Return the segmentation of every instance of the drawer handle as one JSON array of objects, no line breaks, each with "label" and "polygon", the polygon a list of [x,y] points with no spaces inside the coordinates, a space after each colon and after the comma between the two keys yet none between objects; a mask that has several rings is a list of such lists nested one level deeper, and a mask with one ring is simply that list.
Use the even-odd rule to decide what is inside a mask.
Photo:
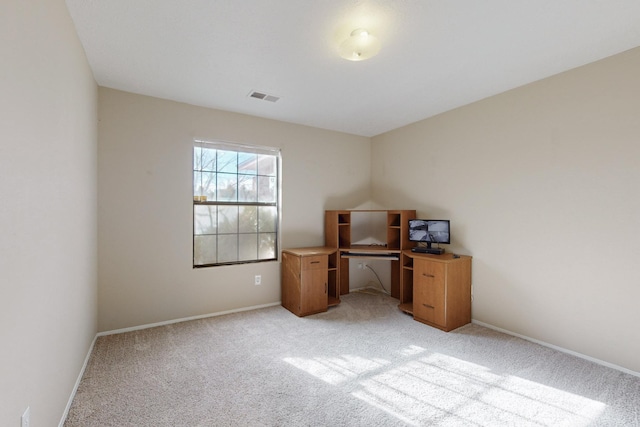
[{"label": "drawer handle", "polygon": [[435,307],[431,305],[425,304],[423,302],[423,306],[425,306],[427,308],[434,309]]},{"label": "drawer handle", "polygon": [[433,278],[435,277],[435,275],[423,273],[423,276]]},{"label": "drawer handle", "polygon": [[319,261],[311,261],[310,264],[318,264],[321,262]]}]

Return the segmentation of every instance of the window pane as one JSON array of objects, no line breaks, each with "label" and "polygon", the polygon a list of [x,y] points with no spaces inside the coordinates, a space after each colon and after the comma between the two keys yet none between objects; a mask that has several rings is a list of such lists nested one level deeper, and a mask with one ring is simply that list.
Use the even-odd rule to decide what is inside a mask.
[{"label": "window pane", "polygon": [[237,173],[238,157],[238,153],[231,151],[226,151],[218,150],[217,153],[217,162],[218,160],[217,169],[218,172]]},{"label": "window pane", "polygon": [[216,157],[216,151],[215,149],[200,147],[194,147],[194,171],[215,171]]},{"label": "window pane", "polygon": [[201,170],[215,172],[216,170],[216,151],[218,150],[207,148],[202,148]]},{"label": "window pane", "polygon": [[276,233],[261,233],[259,237],[259,259],[272,259],[276,258]]},{"label": "window pane", "polygon": [[258,155],[258,175],[276,176],[276,157],[269,155]]},{"label": "window pane", "polygon": [[249,175],[238,175],[238,201],[245,202],[257,202],[257,177]]},{"label": "window pane", "polygon": [[217,177],[217,201],[237,201],[237,180],[238,176],[236,174],[232,174],[220,173]]},{"label": "window pane", "polygon": [[198,196],[203,195],[202,192],[202,173],[200,172],[194,171],[193,182],[193,194],[194,196]]},{"label": "window pane", "polygon": [[222,263],[229,262],[238,261],[238,234],[231,234],[229,235],[218,235],[218,262]]},{"label": "window pane", "polygon": [[253,153],[238,153],[238,173],[256,175],[257,173],[257,159],[258,155]]},{"label": "window pane", "polygon": [[194,172],[202,169],[201,163],[202,155],[202,149],[203,148],[195,146],[197,147],[194,147],[194,151],[193,162],[194,160],[193,168]]},{"label": "window pane", "polygon": [[270,206],[266,207],[259,207],[259,217],[258,230],[261,232],[276,232],[277,226],[277,210],[275,206],[273,207]]},{"label": "window pane", "polygon": [[277,189],[276,182],[276,178],[272,177],[258,176],[258,201],[263,202],[276,202],[276,190]]},{"label": "window pane", "polygon": [[200,180],[198,188],[194,188],[194,195],[201,195],[206,196],[208,201],[212,201],[215,200],[216,190],[216,174],[209,172],[201,172],[197,174],[200,176]]},{"label": "window pane", "polygon": [[207,234],[216,234],[216,214],[217,208],[216,206],[200,205],[194,205],[194,234],[198,235]]},{"label": "window pane", "polygon": [[253,260],[258,259],[258,236],[257,232],[252,234],[243,234],[239,235],[239,260],[242,261]]},{"label": "window pane", "polygon": [[238,206],[218,206],[218,234],[237,233],[238,231]]},{"label": "window pane", "polygon": [[254,233],[257,231],[258,223],[258,214],[257,216],[258,208],[255,206],[239,206],[239,233]]},{"label": "window pane", "polygon": [[202,236],[194,236],[194,265],[213,264],[217,262],[216,257],[216,235],[204,235]]}]

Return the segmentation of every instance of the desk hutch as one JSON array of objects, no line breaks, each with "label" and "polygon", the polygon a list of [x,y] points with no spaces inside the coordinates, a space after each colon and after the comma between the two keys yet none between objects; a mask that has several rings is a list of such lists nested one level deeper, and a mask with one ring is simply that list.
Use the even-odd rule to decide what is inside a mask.
[{"label": "desk hutch", "polygon": [[[416,210],[326,210],[325,215],[325,246],[335,248],[339,255],[336,276],[336,289],[340,291],[337,296],[349,293],[349,258],[362,258],[389,259],[391,263],[391,295],[399,299],[400,285],[400,255],[403,249],[409,249],[416,245],[408,240],[408,220],[416,218]],[[380,212],[386,214],[386,243],[378,245],[352,245],[352,218],[355,213]]]}]

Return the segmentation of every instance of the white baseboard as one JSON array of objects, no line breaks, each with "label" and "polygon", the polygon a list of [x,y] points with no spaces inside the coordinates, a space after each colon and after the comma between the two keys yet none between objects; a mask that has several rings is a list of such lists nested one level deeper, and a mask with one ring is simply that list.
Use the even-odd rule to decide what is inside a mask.
[{"label": "white baseboard", "polygon": [[623,372],[640,378],[640,373],[599,359],[595,358],[561,347],[551,344],[523,335],[476,320],[472,320],[472,323],[484,327],[529,341],[555,350],[581,358],[597,364]]},{"label": "white baseboard", "polygon": [[68,415],[70,409],[87,366],[97,339],[98,335],[94,336],[94,337],[86,355],[82,366],[79,374],[75,383],[59,424],[59,427],[63,427]]},{"label": "white baseboard", "polygon": [[275,302],[266,304],[240,308],[236,309],[213,313],[182,318],[148,324],[114,330],[99,332],[98,331],[97,336],[104,336],[140,330],[161,326],[182,322],[202,319],[212,317],[253,310],[274,306],[281,305],[281,302]]}]

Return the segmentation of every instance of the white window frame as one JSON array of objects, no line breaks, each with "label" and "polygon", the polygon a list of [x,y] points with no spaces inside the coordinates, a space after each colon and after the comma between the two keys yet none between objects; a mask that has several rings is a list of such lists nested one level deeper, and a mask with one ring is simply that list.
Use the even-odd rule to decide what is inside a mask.
[{"label": "white window frame", "polygon": [[[192,168],[193,213],[192,217],[193,231],[193,241],[192,254],[193,268],[199,268],[226,265],[276,261],[279,260],[281,204],[281,152],[279,148],[199,140],[194,140]],[[248,182],[255,192],[255,200],[239,200],[240,184],[236,184],[235,195],[230,199],[220,196],[218,181],[221,174],[230,177],[236,176],[237,181]],[[248,156],[256,155],[254,170],[245,173],[238,170],[240,157],[236,158],[236,170],[228,173],[223,170],[224,166],[218,163],[218,158],[233,152]],[[237,229],[230,228],[223,231],[222,222],[223,216],[221,212],[232,212],[237,208]],[[197,158],[198,149],[215,150],[216,158],[208,169],[202,165],[203,157]],[[270,200],[261,201],[260,188],[263,183],[271,181],[275,177],[275,197],[271,200],[273,188],[267,193]],[[261,174],[260,166],[261,160],[269,161],[271,156],[275,158],[275,170],[266,174]],[[241,217],[243,212],[249,212],[254,216],[251,221],[244,221],[245,230],[240,230],[242,222]],[[208,220],[209,228],[202,226],[202,218]],[[255,257],[253,253],[252,240],[255,235]],[[208,179],[206,186],[203,186],[205,174]],[[260,215],[262,215],[269,220],[262,221]],[[270,243],[261,245],[262,239]],[[260,231],[263,224],[267,231]],[[216,180],[214,184],[210,184],[212,179]]]}]

